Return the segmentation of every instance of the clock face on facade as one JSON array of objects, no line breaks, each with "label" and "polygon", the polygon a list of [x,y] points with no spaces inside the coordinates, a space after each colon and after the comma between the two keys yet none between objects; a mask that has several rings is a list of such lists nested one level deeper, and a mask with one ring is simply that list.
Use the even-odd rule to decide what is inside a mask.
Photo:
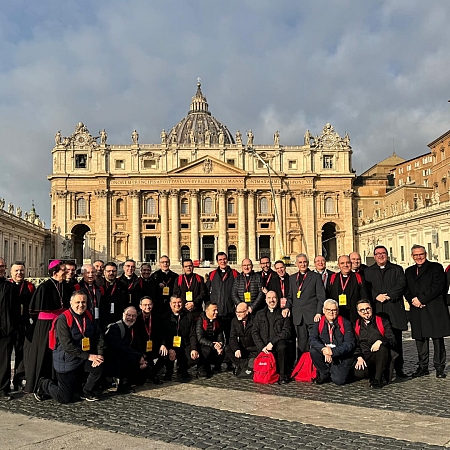
[{"label": "clock face on facade", "polygon": [[322,141],[324,146],[326,147],[330,147],[333,146],[335,139],[333,136],[329,135],[328,136],[324,136]]},{"label": "clock face on facade", "polygon": [[85,138],[81,136],[78,138],[78,142],[82,144],[83,143],[85,142]]}]

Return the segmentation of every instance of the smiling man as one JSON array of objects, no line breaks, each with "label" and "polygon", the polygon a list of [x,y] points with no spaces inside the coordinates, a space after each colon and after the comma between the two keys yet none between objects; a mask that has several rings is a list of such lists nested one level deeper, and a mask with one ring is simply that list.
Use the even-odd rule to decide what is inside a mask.
[{"label": "smiling man", "polygon": [[424,246],[414,245],[410,251],[415,264],[407,268],[405,272],[407,286],[405,296],[411,306],[410,315],[412,339],[415,339],[418,355],[418,369],[411,375],[415,378],[429,374],[428,366],[429,362],[429,339],[432,338],[434,349],[434,363],[437,378],[446,378],[445,372],[446,352],[443,338],[450,335],[450,318],[444,295],[446,284],[444,271],[441,264],[432,262],[427,259],[427,253]]}]

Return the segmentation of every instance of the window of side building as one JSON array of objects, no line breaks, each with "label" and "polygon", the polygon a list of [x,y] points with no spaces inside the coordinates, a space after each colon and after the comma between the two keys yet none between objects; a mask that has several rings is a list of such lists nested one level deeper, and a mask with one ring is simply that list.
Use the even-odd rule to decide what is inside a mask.
[{"label": "window of side building", "polygon": [[157,168],[157,164],[155,159],[147,159],[143,161],[144,170],[145,169],[155,169]]},{"label": "window of side building", "polygon": [[323,158],[323,169],[333,169],[334,167],[333,156],[331,155],[324,155]]},{"label": "window of side building", "polygon": [[75,157],[75,168],[80,169],[86,169],[87,167],[87,154],[76,154]]},{"label": "window of side building", "polygon": [[289,160],[288,163],[288,169],[291,170],[296,170],[297,168],[297,160]]},{"label": "window of side building", "polygon": [[124,170],[125,168],[125,161],[122,159],[117,159],[119,160],[115,160],[115,168],[119,170]]}]

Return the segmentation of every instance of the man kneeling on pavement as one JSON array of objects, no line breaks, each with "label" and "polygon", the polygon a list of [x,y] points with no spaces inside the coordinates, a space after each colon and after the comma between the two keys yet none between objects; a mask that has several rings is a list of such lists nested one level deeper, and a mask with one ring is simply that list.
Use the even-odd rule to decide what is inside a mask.
[{"label": "man kneeling on pavement", "polygon": [[254,317],[249,312],[248,303],[242,302],[236,306],[235,316],[231,322],[231,327],[229,343],[225,350],[228,357],[232,362],[234,366],[234,373],[236,376],[241,369],[246,370],[252,367],[251,360],[257,357],[258,351],[252,337],[253,323]]},{"label": "man kneeling on pavement", "polygon": [[310,333],[310,352],[313,363],[317,370],[318,375],[314,383],[321,384],[331,381],[338,385],[344,385],[354,365],[353,351],[355,344],[355,340],[352,326],[350,321],[339,315],[339,309],[338,304],[334,299],[329,299],[324,301],[323,310],[324,315],[321,318],[319,322],[315,322]]},{"label": "man kneeling on pavement", "polygon": [[262,310],[258,311],[253,322],[253,326],[252,337],[258,351],[266,353],[273,352],[277,365],[277,371],[280,375],[279,384],[286,384],[289,380],[288,375],[290,371],[289,356],[289,340],[291,336],[291,328],[292,326],[290,317],[283,317],[281,308],[279,308],[277,294],[273,291],[266,292],[266,307]]},{"label": "man kneeling on pavement", "polygon": [[360,317],[355,324],[356,346],[354,354],[356,358],[355,373],[355,379],[369,378],[371,387],[376,389],[382,387],[382,376],[384,375],[387,382],[389,382],[393,368],[391,350],[396,344],[395,337],[391,326],[388,319],[373,315],[371,304],[366,300],[361,300],[357,302],[357,311]]},{"label": "man kneeling on pavement", "polygon": [[89,401],[99,400],[94,394],[94,389],[102,374],[104,365],[104,343],[100,330],[90,312],[87,312],[87,295],[81,291],[74,291],[70,300],[70,308],[56,319],[56,342],[53,352],[53,366],[56,372],[58,384],[49,379],[41,378],[38,382],[34,395],[38,401],[44,400],[46,395],[63,404],[73,402],[79,373],[87,372],[88,376],[83,388],[83,398]]}]

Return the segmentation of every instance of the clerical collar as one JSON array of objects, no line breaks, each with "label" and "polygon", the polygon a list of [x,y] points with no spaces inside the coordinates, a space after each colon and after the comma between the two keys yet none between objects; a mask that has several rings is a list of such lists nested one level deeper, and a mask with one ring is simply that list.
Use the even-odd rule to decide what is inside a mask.
[{"label": "clerical collar", "polygon": [[223,272],[226,272],[226,269],[219,269]]},{"label": "clerical collar", "polygon": [[162,272],[167,275],[168,273],[169,275],[169,270],[165,271],[163,270]]},{"label": "clerical collar", "polygon": [[269,310],[269,312],[273,313],[274,311],[274,309],[268,308]]},{"label": "clerical collar", "polygon": [[385,269],[385,266],[379,266],[380,269]]},{"label": "clerical collar", "polygon": [[343,277],[348,277],[348,274],[342,274]]}]

